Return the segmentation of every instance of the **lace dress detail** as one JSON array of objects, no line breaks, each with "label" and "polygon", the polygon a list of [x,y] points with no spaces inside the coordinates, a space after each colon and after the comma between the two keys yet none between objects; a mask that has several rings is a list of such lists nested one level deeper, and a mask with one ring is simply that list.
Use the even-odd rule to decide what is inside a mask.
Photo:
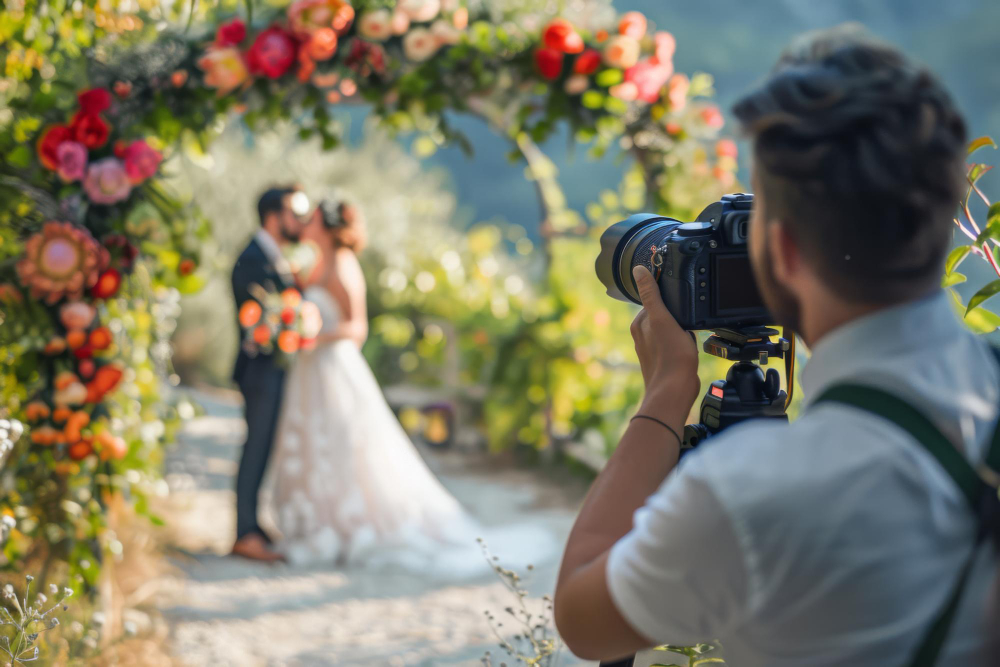
[{"label": "lace dress detail", "polygon": [[[430,471],[391,411],[366,360],[353,342],[346,340],[321,345],[311,351],[301,352],[289,373],[271,466],[272,514],[283,539],[278,546],[292,563],[393,563],[423,571],[474,567],[478,572],[482,563],[475,541],[480,532],[458,503]],[[334,298],[324,289],[312,287],[304,295],[316,304],[323,317],[325,333],[334,330],[341,315]]]}]

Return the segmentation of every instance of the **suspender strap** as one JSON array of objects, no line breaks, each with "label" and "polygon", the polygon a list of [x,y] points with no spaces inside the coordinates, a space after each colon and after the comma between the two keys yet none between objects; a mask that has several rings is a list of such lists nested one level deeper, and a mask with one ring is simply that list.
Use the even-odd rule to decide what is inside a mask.
[{"label": "suspender strap", "polygon": [[[989,531],[986,518],[987,503],[996,504],[997,490],[986,483],[968,461],[925,415],[908,403],[884,391],[870,386],[855,384],[840,384],[828,388],[814,403],[836,402],[870,412],[889,420],[907,432],[935,458],[958,486],[979,522],[975,543],[961,570],[952,590],[917,649],[910,663],[910,667],[934,667],[951,627],[981,544],[985,541]],[[984,476],[1000,470],[1000,423],[991,437],[991,446],[985,458],[985,465],[992,471],[984,471]],[[1000,362],[1000,351],[993,349],[995,354]]]}]

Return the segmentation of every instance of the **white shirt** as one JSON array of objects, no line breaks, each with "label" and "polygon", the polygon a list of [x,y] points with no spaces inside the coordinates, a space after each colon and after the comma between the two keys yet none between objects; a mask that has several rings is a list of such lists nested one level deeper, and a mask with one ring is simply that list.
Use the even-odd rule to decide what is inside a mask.
[{"label": "white shirt", "polygon": [[[827,666],[905,666],[949,594],[974,541],[974,518],[963,496],[939,463],[901,428],[875,415],[837,404],[823,404],[807,410],[792,424],[761,421],[733,426],[688,454],[635,515],[633,530],[612,547],[607,566],[608,586],[616,607],[633,628],[653,641],[681,645],[719,639],[723,657],[737,667]],[[968,332],[955,318],[947,295],[941,293],[927,299],[877,312],[836,329],[819,342],[801,377],[806,404],[834,382],[852,380],[885,388],[923,410],[976,464],[982,459],[1000,407],[1000,373],[985,341]],[[998,572],[997,558],[991,547],[983,547],[938,665],[984,665],[987,595]]]},{"label": "white shirt", "polygon": [[259,227],[254,238],[268,259],[279,274],[291,276],[292,272],[289,264],[287,260],[284,256],[279,245],[271,235],[271,234]]}]

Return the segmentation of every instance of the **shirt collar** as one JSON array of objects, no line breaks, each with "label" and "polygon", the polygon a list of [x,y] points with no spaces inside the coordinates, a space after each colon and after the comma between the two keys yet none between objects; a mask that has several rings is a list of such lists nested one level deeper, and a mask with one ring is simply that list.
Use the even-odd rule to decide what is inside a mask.
[{"label": "shirt collar", "polygon": [[256,233],[254,238],[270,262],[277,270],[281,271],[286,267],[287,263],[278,244],[270,234],[263,229],[259,228]]},{"label": "shirt collar", "polygon": [[[822,338],[812,351],[812,355],[803,370],[800,378],[806,404],[817,398],[825,388],[840,380],[864,375],[866,369],[880,362],[904,352],[919,354],[925,348],[929,354],[965,331],[952,309],[947,295],[942,289],[927,297],[883,309],[851,321],[835,329]],[[899,368],[902,374],[906,368]]]}]

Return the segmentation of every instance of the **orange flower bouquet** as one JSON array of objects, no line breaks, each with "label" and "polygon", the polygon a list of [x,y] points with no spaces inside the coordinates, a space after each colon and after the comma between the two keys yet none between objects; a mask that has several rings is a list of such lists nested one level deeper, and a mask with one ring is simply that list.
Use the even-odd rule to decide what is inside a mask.
[{"label": "orange flower bouquet", "polygon": [[319,311],[313,303],[303,299],[301,293],[292,287],[279,293],[267,291],[256,285],[251,288],[253,298],[240,305],[239,320],[242,332],[243,347],[251,356],[264,355],[274,355],[287,362],[300,351],[314,347],[322,322]]}]

